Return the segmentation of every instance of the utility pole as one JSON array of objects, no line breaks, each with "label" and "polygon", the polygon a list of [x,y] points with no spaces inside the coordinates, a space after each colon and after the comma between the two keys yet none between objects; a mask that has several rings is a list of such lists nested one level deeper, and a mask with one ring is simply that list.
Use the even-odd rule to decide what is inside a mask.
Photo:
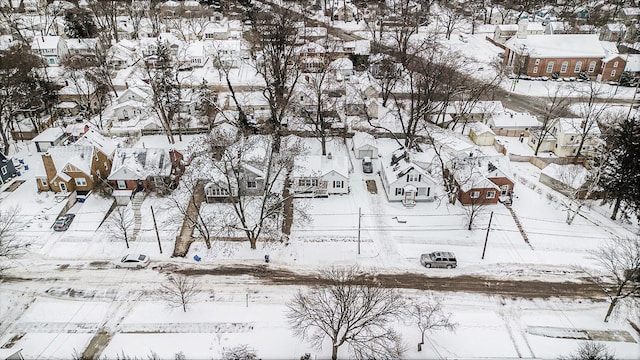
[{"label": "utility pole", "polygon": [[361,212],[361,208],[359,208],[358,215],[358,234],[357,238],[358,250],[358,255],[362,254],[361,253],[361,246],[360,242],[361,238],[361,220],[362,216]]},{"label": "utility pole", "polygon": [[489,222],[486,234],[485,239],[482,256],[482,259],[484,259],[486,250],[489,233],[492,220],[493,212],[493,210],[491,213]]},{"label": "utility pole", "polygon": [[158,230],[155,216],[154,211],[152,206],[150,206],[151,211],[154,224],[154,226],[158,243],[159,247],[160,254],[162,254],[162,248]]}]

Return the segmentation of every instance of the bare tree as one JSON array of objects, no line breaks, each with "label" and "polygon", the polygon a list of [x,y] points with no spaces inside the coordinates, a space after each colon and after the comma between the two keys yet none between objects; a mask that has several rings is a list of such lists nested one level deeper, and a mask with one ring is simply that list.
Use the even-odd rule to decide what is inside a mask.
[{"label": "bare tree", "polygon": [[456,323],[451,320],[451,314],[444,311],[442,304],[444,299],[431,297],[421,301],[412,301],[407,310],[407,314],[413,324],[417,326],[421,334],[421,340],[418,344],[418,351],[422,351],[422,347],[425,342],[425,335],[427,331],[433,331],[441,329],[452,331],[456,329]]},{"label": "bare tree", "polygon": [[229,348],[223,348],[222,355],[222,360],[256,360],[258,359],[256,355],[255,350],[244,344],[236,346]]},{"label": "bare tree", "polygon": [[89,0],[88,5],[95,17],[97,27],[104,43],[110,45],[113,41],[117,43],[119,41],[118,30],[118,23],[117,19],[118,11],[118,1],[109,1]]},{"label": "bare tree", "polygon": [[22,254],[28,244],[18,240],[16,236],[22,226],[19,220],[20,212],[18,207],[11,207],[13,208],[0,209],[0,274],[8,268],[6,261],[13,259]]},{"label": "bare tree", "polygon": [[317,286],[306,292],[299,291],[287,305],[289,310],[287,316],[294,331],[298,332],[300,336],[319,348],[327,337],[332,343],[332,359],[337,360],[339,348],[346,343],[352,356],[357,359],[384,358],[401,358],[403,351],[400,335],[392,328],[388,327],[390,323],[402,317],[404,301],[401,295],[394,289],[382,288],[375,280],[364,278],[357,267],[345,268],[347,269],[332,268],[322,271],[320,275],[325,284]]},{"label": "bare tree", "polygon": [[299,14],[282,7],[272,7],[270,12],[254,12],[251,31],[248,35],[256,71],[263,79],[266,85],[263,91],[264,96],[269,104],[270,118],[267,125],[269,131],[276,137],[273,143],[274,151],[278,152],[280,144],[280,132],[285,116],[289,110],[290,103],[294,95],[294,90],[300,76],[299,61],[295,43],[298,36],[298,28],[297,23],[301,20]]},{"label": "bare tree", "polygon": [[441,22],[444,26],[446,39],[450,40],[453,31],[459,28],[464,18],[464,14],[461,7],[457,6],[456,2],[450,2],[452,3],[447,3],[442,6],[440,17]]},{"label": "bare tree", "polygon": [[598,286],[609,299],[610,303],[604,319],[606,323],[616,307],[622,303],[627,302],[631,309],[637,310],[640,303],[640,234],[634,237],[626,238],[620,237],[609,239],[599,248],[593,251],[591,257],[603,272],[600,275],[589,269],[583,268],[581,269],[589,275],[589,280]]},{"label": "bare tree", "polygon": [[211,135],[194,144],[194,157],[190,167],[205,169],[199,178],[207,181],[219,191],[227,207],[219,214],[215,225],[220,229],[224,229],[228,232],[243,232],[252,249],[256,249],[256,245],[259,240],[281,240],[282,236],[279,221],[282,217],[284,203],[289,199],[291,195],[284,195],[282,187],[290,170],[293,166],[294,156],[301,154],[304,150],[299,142],[288,139],[277,153],[270,150],[270,143],[273,139],[262,136],[245,136],[241,133],[231,134],[227,131],[214,130]]},{"label": "bare tree", "polygon": [[541,125],[539,129],[532,132],[531,136],[536,140],[536,145],[534,155],[537,156],[544,141],[551,132],[555,124],[554,120],[567,115],[569,106],[569,98],[562,87],[557,87],[553,90],[547,86],[547,97],[544,109],[543,115],[540,119],[541,121]]},{"label": "bare tree", "polygon": [[178,72],[176,68],[176,63],[169,51],[168,47],[162,42],[158,40],[156,54],[152,55],[152,58],[145,60],[145,76],[146,76],[152,91],[152,106],[158,117],[170,144],[174,144],[175,142],[173,131],[173,127],[177,121],[179,116],[180,96],[180,91],[178,79]]},{"label": "bare tree", "polygon": [[576,352],[571,354],[567,356],[563,356],[559,357],[559,360],[615,360],[613,353],[611,353],[609,349],[605,344],[592,341],[586,341],[581,343]]},{"label": "bare tree", "polygon": [[[215,219],[205,214],[200,211],[204,193],[204,182],[190,171],[181,176],[180,187],[170,195],[170,199],[173,203],[175,208],[181,216],[175,220],[180,221],[187,220],[197,232],[199,237],[203,239],[208,250],[211,249],[212,241],[218,234],[214,231]],[[189,169],[196,168],[198,162],[191,162]]]},{"label": "bare tree", "polygon": [[179,274],[169,275],[166,283],[161,284],[162,291],[161,295],[166,302],[172,307],[182,308],[185,313],[187,311],[187,307],[197,296],[200,292],[199,287],[199,282],[195,279],[185,275]]},{"label": "bare tree", "polygon": [[132,238],[135,222],[132,212],[127,207],[121,206],[116,206],[109,219],[107,222],[107,228],[110,235],[116,240],[125,242],[127,249],[129,248],[129,240],[134,240]]},{"label": "bare tree", "polygon": [[[581,95],[580,97],[581,101],[578,112],[580,116],[583,120],[578,130],[580,142],[574,156],[576,160],[582,155],[588,141],[593,137],[598,125],[603,119],[609,107],[611,106],[614,95],[609,92],[605,89],[603,84],[591,80],[586,88],[581,87],[576,85],[573,91]],[[588,153],[592,149],[586,149]]]}]

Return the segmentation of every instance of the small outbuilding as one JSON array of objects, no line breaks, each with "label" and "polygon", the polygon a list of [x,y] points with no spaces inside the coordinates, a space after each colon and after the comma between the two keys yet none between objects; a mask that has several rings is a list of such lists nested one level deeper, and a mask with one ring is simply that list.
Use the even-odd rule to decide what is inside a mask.
[{"label": "small outbuilding", "polygon": [[62,144],[66,138],[66,134],[65,134],[63,129],[56,127],[50,127],[42,132],[38,135],[32,140],[35,145],[38,152],[46,152],[49,148],[53,146],[57,146]]},{"label": "small outbuilding", "polygon": [[495,134],[488,125],[480,122],[476,122],[470,124],[469,136],[473,142],[477,145],[482,146],[490,146],[494,144],[495,140]]},{"label": "small outbuilding", "polygon": [[353,137],[353,150],[355,154],[356,158],[361,159],[365,157],[373,158],[378,158],[378,148],[376,144],[376,139],[372,135],[365,133],[360,132],[356,132]]}]

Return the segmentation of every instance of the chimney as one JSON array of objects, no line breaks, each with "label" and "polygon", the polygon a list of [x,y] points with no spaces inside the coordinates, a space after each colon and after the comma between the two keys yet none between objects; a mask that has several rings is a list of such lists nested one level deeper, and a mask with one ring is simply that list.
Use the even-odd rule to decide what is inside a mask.
[{"label": "chimney", "polygon": [[332,159],[332,155],[330,151],[327,155],[327,159]]},{"label": "chimney", "polygon": [[518,24],[518,29],[516,35],[517,39],[526,39],[527,37],[527,33],[528,23],[529,23],[528,19],[521,19]]}]

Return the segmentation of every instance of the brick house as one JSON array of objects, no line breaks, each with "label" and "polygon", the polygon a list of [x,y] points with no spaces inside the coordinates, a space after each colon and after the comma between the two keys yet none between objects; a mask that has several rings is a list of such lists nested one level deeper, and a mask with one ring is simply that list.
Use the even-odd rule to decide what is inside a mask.
[{"label": "brick house", "polygon": [[115,151],[112,169],[107,179],[112,188],[116,190],[139,191],[143,190],[147,191],[162,190],[166,188],[172,189],[176,187],[182,174],[184,173],[183,155],[179,152],[173,149],[157,148],[119,148]]},{"label": "brick house", "polygon": [[602,64],[600,72],[600,81],[617,81],[620,77],[626,66],[626,60],[618,54],[612,54],[602,59]]},{"label": "brick house", "polygon": [[[527,75],[533,77],[551,76],[566,77],[578,77],[583,73],[592,79],[601,78],[605,81],[615,81],[619,78],[622,71],[614,71],[611,66],[603,67],[603,60],[607,59],[607,53],[601,44],[596,34],[581,34],[529,35],[520,30],[517,34],[505,43],[505,54],[503,60],[506,65],[513,68],[513,72],[522,75]],[[624,65],[618,64],[623,70]]]},{"label": "brick house", "polygon": [[92,146],[86,145],[74,145],[68,146],[55,146],[49,147],[45,153],[41,154],[43,168],[36,171],[36,182],[39,191],[52,191],[58,193],[64,193],[77,191],[79,194],[86,193],[91,190],[100,178],[104,178],[109,172],[111,164],[106,155]]},{"label": "brick house", "polygon": [[509,196],[513,193],[515,183],[510,166],[509,158],[503,155],[495,156],[471,156],[454,158],[448,163],[445,175],[451,177],[455,183],[458,189],[457,198],[462,205],[480,205],[495,204],[499,201],[500,197]]}]

